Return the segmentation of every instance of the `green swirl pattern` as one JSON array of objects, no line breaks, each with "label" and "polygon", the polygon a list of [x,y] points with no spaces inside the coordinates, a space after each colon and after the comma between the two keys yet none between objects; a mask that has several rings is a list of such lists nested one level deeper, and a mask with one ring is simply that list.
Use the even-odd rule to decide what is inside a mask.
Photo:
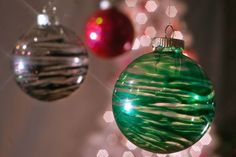
[{"label": "green swirl pattern", "polygon": [[124,135],[134,144],[141,148],[151,152],[167,154],[183,150],[189,147],[198,141],[205,133],[208,129],[213,119],[215,107],[214,100],[215,95],[212,84],[205,74],[201,67],[192,60],[182,54],[182,49],[172,48],[162,48],[148,54],[146,54],[137,59],[128,66],[126,70],[122,73],[117,82],[113,94],[113,111],[118,126]]}]

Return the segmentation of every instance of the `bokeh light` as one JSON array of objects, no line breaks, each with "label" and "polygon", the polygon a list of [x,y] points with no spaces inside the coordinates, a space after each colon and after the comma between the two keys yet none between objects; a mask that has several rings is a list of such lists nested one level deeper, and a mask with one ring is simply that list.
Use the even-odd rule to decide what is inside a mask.
[{"label": "bokeh light", "polygon": [[125,0],[126,5],[129,7],[135,7],[137,3],[138,0]]},{"label": "bokeh light", "polygon": [[131,142],[127,140],[126,145],[126,147],[130,150],[134,150],[138,147],[132,143]]},{"label": "bokeh light", "polygon": [[125,151],[122,156],[123,157],[135,157],[133,153],[129,151]]},{"label": "bokeh light", "polygon": [[182,40],[184,39],[184,37],[181,31],[174,31],[172,35],[173,37],[174,38]]},{"label": "bokeh light", "polygon": [[156,36],[157,31],[156,30],[153,26],[148,26],[145,30],[145,35],[146,35],[152,38]]},{"label": "bokeh light", "polygon": [[113,112],[111,111],[106,111],[103,116],[104,121],[107,123],[112,123],[114,120]]},{"label": "bokeh light", "polygon": [[137,37],[134,41],[133,45],[132,50],[136,50],[140,48],[140,42],[138,38]]},{"label": "bokeh light", "polygon": [[97,154],[97,157],[109,157],[109,155],[106,149],[100,149]]},{"label": "bokeh light", "polygon": [[196,145],[195,145],[191,147],[190,151],[190,155],[193,157],[199,157],[201,153],[201,148]]},{"label": "bokeh light", "polygon": [[172,18],[176,17],[176,16],[178,12],[177,8],[174,6],[168,6],[166,10],[166,14],[167,16]]},{"label": "bokeh light", "polygon": [[146,14],[144,13],[138,13],[136,17],[136,22],[141,25],[145,24],[147,22],[148,18]]},{"label": "bokeh light", "polygon": [[112,6],[111,5],[111,4],[109,0],[102,0],[100,3],[100,8],[103,9],[107,9]]},{"label": "bokeh light", "polygon": [[149,12],[155,12],[157,10],[158,6],[156,2],[157,1],[152,0],[148,0],[145,5],[146,10]]},{"label": "bokeh light", "polygon": [[206,133],[200,141],[202,145],[209,145],[211,143],[212,139],[211,135],[208,133]]},{"label": "bokeh light", "polygon": [[141,152],[143,156],[144,157],[152,157],[153,153],[143,150]]},{"label": "bokeh light", "polygon": [[140,37],[140,42],[143,47],[147,47],[150,46],[151,42],[151,38],[149,36],[145,35],[144,35]]}]

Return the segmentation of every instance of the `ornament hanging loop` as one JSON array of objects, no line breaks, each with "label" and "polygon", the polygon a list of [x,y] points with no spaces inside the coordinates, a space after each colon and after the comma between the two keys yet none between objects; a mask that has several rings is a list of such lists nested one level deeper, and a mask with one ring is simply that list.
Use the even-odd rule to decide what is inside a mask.
[{"label": "ornament hanging loop", "polygon": [[57,16],[56,15],[57,8],[56,8],[55,4],[55,0],[50,0],[46,6],[44,6],[42,10],[42,14],[40,14],[38,15],[38,19],[37,21],[38,25],[42,26],[55,25],[59,25],[59,21]]},{"label": "ornament hanging loop", "polygon": [[170,24],[166,26],[165,31],[165,37],[168,38],[173,38],[174,36],[174,31],[175,33],[174,27]]},{"label": "ornament hanging loop", "polygon": [[152,44],[153,50],[155,50],[159,47],[171,47],[180,48],[184,48],[184,42],[183,40],[175,39],[174,40],[174,36],[175,30],[173,26],[169,24],[169,25],[166,26],[165,31],[165,37],[159,37],[155,38],[152,40]]},{"label": "ornament hanging loop", "polygon": [[50,0],[46,6],[44,6],[42,11],[43,13],[52,15],[56,14],[56,10],[57,8],[55,6],[55,0]]}]

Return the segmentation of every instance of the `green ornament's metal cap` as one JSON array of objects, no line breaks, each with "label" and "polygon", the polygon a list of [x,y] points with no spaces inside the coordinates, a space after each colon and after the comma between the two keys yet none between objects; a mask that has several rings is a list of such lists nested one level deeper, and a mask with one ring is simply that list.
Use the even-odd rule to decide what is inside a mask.
[{"label": "green ornament's metal cap", "polygon": [[180,48],[184,48],[184,41],[179,39],[170,38],[164,37],[157,37],[152,40],[152,44],[153,48],[164,47],[171,47]]}]

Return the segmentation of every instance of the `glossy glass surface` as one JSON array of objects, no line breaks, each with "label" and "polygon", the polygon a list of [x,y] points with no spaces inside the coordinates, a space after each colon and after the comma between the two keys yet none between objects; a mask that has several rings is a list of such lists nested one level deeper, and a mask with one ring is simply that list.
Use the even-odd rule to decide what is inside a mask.
[{"label": "glossy glass surface", "polygon": [[88,66],[88,56],[85,47],[75,34],[66,28],[62,26],[58,25],[54,25],[40,26],[38,25],[30,31],[21,37],[16,46],[13,52],[13,68],[15,76],[16,81],[23,91],[33,97],[39,100],[48,101],[52,101],[60,99],[68,96],[78,88],[84,80],[87,72]]},{"label": "glossy glass surface", "polygon": [[215,106],[214,103],[214,93],[213,86],[199,65],[198,65],[192,60],[182,54],[182,49],[172,48],[160,48],[151,53],[144,55],[132,62],[120,76],[115,86],[113,94],[113,110],[116,121],[123,134],[133,143],[141,148],[151,152],[167,154],[183,150],[189,147],[198,141],[208,129],[213,119]]},{"label": "glossy glass surface", "polygon": [[115,57],[124,53],[131,49],[133,40],[134,38],[134,29],[132,24],[128,17],[115,8],[111,8],[104,10],[100,10],[94,13],[88,20],[85,30],[85,38],[87,46],[98,56],[100,57],[107,58]]}]

